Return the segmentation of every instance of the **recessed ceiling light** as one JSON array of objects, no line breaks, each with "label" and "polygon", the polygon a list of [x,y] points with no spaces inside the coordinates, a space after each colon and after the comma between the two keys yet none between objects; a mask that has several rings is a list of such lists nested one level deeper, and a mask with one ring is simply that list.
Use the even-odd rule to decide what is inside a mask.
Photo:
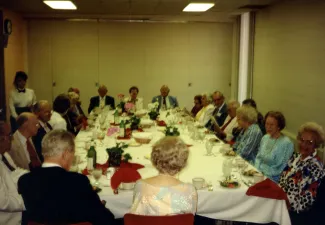
[{"label": "recessed ceiling light", "polygon": [[191,3],[187,5],[183,10],[185,12],[202,12],[206,11],[215,5],[214,3]]},{"label": "recessed ceiling light", "polygon": [[69,1],[63,1],[65,0],[59,1],[55,1],[50,0],[46,1],[43,1],[44,3],[53,9],[70,10],[76,10],[77,8],[75,4],[73,2]]}]

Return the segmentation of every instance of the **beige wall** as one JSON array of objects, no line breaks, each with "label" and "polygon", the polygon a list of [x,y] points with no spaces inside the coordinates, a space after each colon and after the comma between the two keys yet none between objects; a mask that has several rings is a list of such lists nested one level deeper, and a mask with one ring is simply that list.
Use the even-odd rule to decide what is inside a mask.
[{"label": "beige wall", "polygon": [[260,111],[264,113],[270,110],[279,110],[283,112],[287,119],[287,129],[291,134],[296,135],[298,129],[301,124],[307,121],[314,121],[319,123],[325,127],[325,91],[324,87],[325,81],[325,14],[325,1],[301,0],[299,1],[287,1],[261,11],[257,13],[256,22],[255,52],[254,73],[253,96],[257,102]]},{"label": "beige wall", "polygon": [[[128,90],[131,85],[137,85],[140,89],[139,95],[144,97],[145,104],[152,100],[153,96],[158,94],[161,84],[168,84],[171,90],[170,94],[178,96],[180,104],[188,107],[192,105],[194,95],[207,91],[222,90],[228,98],[231,93],[229,85],[231,81],[232,65],[233,25],[228,23],[171,24],[125,23],[49,21],[31,20],[29,24],[28,52],[29,64],[29,70],[32,75],[31,83],[38,94],[45,98],[50,99],[59,93],[64,92],[71,86],[75,86],[81,88],[81,96],[84,107],[88,105],[90,97],[97,94],[96,82],[106,84],[109,90],[109,94],[116,98],[117,94],[121,93],[128,94]],[[51,88],[52,81],[56,81],[56,87]],[[192,87],[187,85],[192,82]]]},{"label": "beige wall", "polygon": [[7,105],[7,109],[9,113],[8,101],[9,93],[13,86],[13,81],[16,71],[20,70],[25,71],[27,70],[27,29],[27,24],[19,14],[7,10],[3,10],[4,19],[11,19],[13,26],[13,30],[11,35],[10,35],[7,48],[5,48],[5,83],[6,89]]}]

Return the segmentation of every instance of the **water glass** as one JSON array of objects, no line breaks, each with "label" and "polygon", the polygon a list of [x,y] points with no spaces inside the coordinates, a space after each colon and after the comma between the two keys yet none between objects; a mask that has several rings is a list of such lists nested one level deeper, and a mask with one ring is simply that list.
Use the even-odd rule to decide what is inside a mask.
[{"label": "water glass", "polygon": [[98,187],[99,185],[99,179],[101,178],[102,174],[102,169],[98,168],[95,168],[92,172],[92,176],[94,177],[95,181],[94,186]]},{"label": "water glass", "polygon": [[207,140],[205,144],[207,155],[207,156],[211,156],[212,155],[213,143],[211,141]]}]

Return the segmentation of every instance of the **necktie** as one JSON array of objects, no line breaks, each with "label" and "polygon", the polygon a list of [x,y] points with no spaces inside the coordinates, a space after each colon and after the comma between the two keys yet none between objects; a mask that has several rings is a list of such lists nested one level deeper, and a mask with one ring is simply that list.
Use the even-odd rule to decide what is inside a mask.
[{"label": "necktie", "polygon": [[24,89],[20,90],[18,89],[17,88],[18,93],[25,93],[27,91]]},{"label": "necktie", "polygon": [[41,162],[37,155],[37,154],[34,148],[30,142],[31,141],[27,140],[27,150],[29,154],[31,162],[30,163],[31,168],[36,168],[41,166]]},{"label": "necktie", "polygon": [[233,119],[234,117],[230,119],[230,121],[229,119],[227,123],[222,126],[221,130],[224,131],[224,130],[230,123]]},{"label": "necktie", "polygon": [[2,155],[2,160],[3,162],[7,167],[10,171],[14,171],[16,169],[10,165],[8,161],[5,157],[6,156]]},{"label": "necktie", "polygon": [[163,97],[163,105],[167,106],[166,105],[166,97]]}]

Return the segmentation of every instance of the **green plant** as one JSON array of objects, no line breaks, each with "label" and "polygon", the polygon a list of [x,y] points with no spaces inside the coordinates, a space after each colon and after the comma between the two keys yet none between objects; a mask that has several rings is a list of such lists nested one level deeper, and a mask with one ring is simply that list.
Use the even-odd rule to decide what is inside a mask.
[{"label": "green plant", "polygon": [[167,126],[166,128],[165,135],[168,136],[178,136],[180,135],[180,131],[179,133],[178,128],[170,126]]},{"label": "green plant", "polygon": [[159,115],[159,112],[158,112],[154,110],[153,110],[148,113],[148,114],[151,120],[156,120]]},{"label": "green plant", "polygon": [[123,148],[124,149],[128,147],[128,145],[124,143],[117,143],[115,147],[107,148],[106,150],[108,154],[110,153],[114,153],[121,154],[121,156],[124,152]]},{"label": "green plant", "polygon": [[128,121],[127,119],[126,124],[130,124],[131,126],[134,125],[139,125],[141,120],[140,118],[134,115],[135,116],[132,116]]},{"label": "green plant", "polygon": [[132,160],[132,156],[128,153],[127,153],[122,156],[124,157],[122,157],[124,162],[129,162],[127,161]]},{"label": "green plant", "polygon": [[124,149],[128,147],[128,145],[124,143],[117,143],[116,146],[115,146],[111,148],[107,148],[106,150],[109,156],[108,162],[109,166],[116,167],[120,166],[121,161],[122,157],[123,152],[124,154]]}]

